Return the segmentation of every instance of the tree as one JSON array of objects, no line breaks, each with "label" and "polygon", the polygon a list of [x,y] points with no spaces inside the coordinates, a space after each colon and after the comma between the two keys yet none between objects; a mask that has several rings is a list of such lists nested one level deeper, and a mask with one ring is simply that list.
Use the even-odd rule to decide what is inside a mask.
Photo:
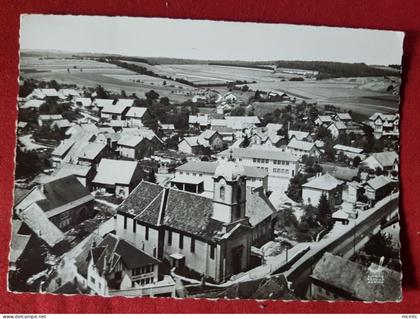
[{"label": "tree", "polygon": [[332,214],[331,210],[326,194],[322,194],[319,201],[317,219],[323,226],[327,226],[331,225],[332,221]]},{"label": "tree", "polygon": [[108,99],[110,98],[110,94],[100,85],[99,84],[96,88],[96,95],[97,93],[96,97],[100,99]]},{"label": "tree", "polygon": [[357,168],[360,164],[361,162],[361,158],[359,156],[355,156],[353,159],[353,167]]},{"label": "tree", "polygon": [[244,139],[240,146],[242,148],[247,148],[249,146],[250,142],[248,135],[245,135]]},{"label": "tree", "polygon": [[247,85],[243,85],[242,87],[242,91],[245,92],[246,92],[250,89],[249,88]]},{"label": "tree", "polygon": [[121,96],[122,98],[126,98],[127,96],[126,91],[125,90],[121,90]]},{"label": "tree", "polygon": [[294,176],[294,177],[290,179],[288,188],[286,194],[287,192],[288,197],[295,201],[300,201],[302,196],[302,185],[307,182],[307,178],[303,174],[299,173]]},{"label": "tree", "polygon": [[237,107],[231,110],[231,116],[244,116],[245,114],[245,108],[238,106],[240,107]]},{"label": "tree", "polygon": [[397,257],[394,255],[396,255],[392,247],[392,240],[390,236],[385,235],[380,232],[378,232],[378,233],[371,236],[366,244],[363,249],[368,255],[372,255],[377,257],[379,258],[383,256],[383,257],[391,259]]},{"label": "tree", "polygon": [[16,149],[16,178],[20,178],[25,177],[29,175],[35,175],[39,173],[42,169],[42,162],[37,153],[32,151],[26,152],[21,151],[18,146]]},{"label": "tree", "polygon": [[145,93],[146,99],[150,101],[154,101],[158,99],[159,98],[159,94],[153,90],[151,90]]},{"label": "tree", "polygon": [[166,106],[167,106],[171,103],[170,102],[168,97],[161,97],[159,101],[160,103]]}]

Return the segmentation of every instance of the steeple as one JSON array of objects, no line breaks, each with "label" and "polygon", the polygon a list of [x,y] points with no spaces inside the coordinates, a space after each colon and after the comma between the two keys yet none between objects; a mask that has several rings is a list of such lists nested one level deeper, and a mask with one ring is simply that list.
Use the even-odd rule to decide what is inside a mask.
[{"label": "steeple", "polygon": [[213,205],[214,207],[213,218],[228,224],[244,218],[245,216],[246,190],[246,184],[244,170],[243,166],[241,164],[235,163],[231,152],[230,160],[226,161],[220,162],[215,171],[214,178],[213,176],[214,182]]}]

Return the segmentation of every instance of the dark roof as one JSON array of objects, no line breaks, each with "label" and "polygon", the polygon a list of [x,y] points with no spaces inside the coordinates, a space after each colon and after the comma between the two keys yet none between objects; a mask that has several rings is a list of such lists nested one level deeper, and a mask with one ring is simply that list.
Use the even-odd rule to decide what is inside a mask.
[{"label": "dark roof", "polygon": [[358,168],[354,168],[337,166],[333,164],[320,164],[321,168],[322,166],[322,171],[324,174],[328,173],[334,177],[340,180],[347,181],[352,181],[353,177],[357,177],[359,171]]},{"label": "dark roof", "polygon": [[88,190],[84,187],[74,175],[70,175],[50,182],[43,185],[43,192],[46,198],[42,200],[37,201],[38,206],[44,211],[48,211],[53,209],[64,205],[87,196],[91,195]]},{"label": "dark roof", "polygon": [[145,181],[142,181],[130,194],[122,203],[118,208],[118,211],[129,213],[133,215],[137,215],[143,212],[143,211],[151,202],[153,200],[163,191],[163,187],[156,184]]},{"label": "dark roof", "polygon": [[14,205],[16,205],[28,195],[31,191],[31,190],[15,187],[14,190]]},{"label": "dark roof", "polygon": [[[159,263],[159,261],[153,257],[138,249],[126,241],[112,234],[108,234],[98,246],[91,249],[91,259],[92,257],[96,268],[100,273],[111,271],[120,259],[127,269],[132,269],[146,265]],[[106,270],[106,261],[110,261],[110,268]]]},{"label": "dark roof", "polygon": [[169,190],[169,191],[163,224],[170,227],[204,238],[210,239],[214,236],[216,232],[222,229],[222,223],[211,218],[213,214],[213,202],[211,199],[191,193],[172,189]]},{"label": "dark roof", "polygon": [[[373,264],[369,268],[363,265],[359,264],[329,253],[325,253],[321,259],[316,265],[311,276],[312,278],[329,286],[335,287],[349,295],[352,298],[365,301],[397,301],[401,300],[401,274],[393,270]],[[378,278],[381,280],[374,280]]]},{"label": "dark roof", "polygon": [[222,223],[211,218],[213,213],[213,200],[196,194],[173,189],[166,189],[161,186],[148,182],[142,181],[119,207],[118,211],[132,214],[136,216],[135,219],[141,222],[157,226],[162,225],[200,237],[206,240],[212,240],[216,233],[222,229]]},{"label": "dark roof", "polygon": [[263,192],[262,188],[251,191],[247,190],[246,212],[246,216],[249,217],[249,221],[252,226],[256,226],[257,225],[271,216],[277,211],[272,204]]},{"label": "dark roof", "polygon": [[53,293],[58,294],[82,294],[83,292],[83,287],[82,287],[74,282],[75,281],[69,281],[55,290],[54,289]]}]

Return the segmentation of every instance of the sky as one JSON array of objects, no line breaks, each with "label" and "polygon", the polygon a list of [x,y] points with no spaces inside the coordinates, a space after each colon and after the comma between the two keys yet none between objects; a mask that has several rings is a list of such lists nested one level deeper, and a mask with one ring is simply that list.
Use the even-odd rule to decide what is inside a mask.
[{"label": "sky", "polygon": [[107,53],[143,57],[164,57],[209,60],[235,60],[254,61],[277,60],[333,61],[354,63],[359,62],[384,65],[401,63],[403,32],[360,29],[304,26],[300,25],[227,22],[203,20],[188,20],[157,18],[143,18],[55,15],[23,15],[21,19],[20,44],[22,50],[55,50],[75,52]]}]

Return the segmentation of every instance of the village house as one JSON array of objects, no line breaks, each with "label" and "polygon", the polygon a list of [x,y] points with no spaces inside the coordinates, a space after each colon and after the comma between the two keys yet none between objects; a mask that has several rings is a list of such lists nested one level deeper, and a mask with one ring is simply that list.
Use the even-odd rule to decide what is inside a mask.
[{"label": "village house", "polygon": [[89,192],[78,180],[74,175],[70,175],[33,188],[30,192],[17,203],[14,208],[16,214],[21,220],[25,222],[29,219],[40,218],[39,216],[44,216],[62,231],[67,231],[84,220],[92,216],[93,212],[93,206],[94,198]]},{"label": "village house", "polygon": [[39,110],[40,106],[46,102],[43,100],[33,99],[29,99],[31,100],[27,100],[27,101],[20,105],[20,109],[26,109]]},{"label": "village house", "polygon": [[391,135],[398,136],[399,134],[399,113],[392,114],[376,113],[369,118],[369,125],[373,128],[375,137]]},{"label": "village house", "polygon": [[121,157],[125,158],[134,159],[138,160],[151,155],[153,152],[153,148],[152,144],[148,139],[143,136],[139,135],[124,135],[118,140],[117,145],[117,151]]},{"label": "village house", "polygon": [[290,153],[279,149],[266,149],[244,148],[232,148],[222,152],[217,155],[219,161],[227,160],[231,157],[240,164],[247,166],[256,167],[265,170],[268,174],[268,186],[269,190],[276,188],[287,189],[289,180],[297,174],[299,166],[298,165],[298,158]]},{"label": "village house", "polygon": [[299,141],[310,141],[310,132],[303,131],[289,130],[288,131],[288,138],[290,142],[293,139],[295,139]]},{"label": "village house", "polygon": [[238,100],[237,96],[235,95],[231,92],[227,92],[227,93],[223,95],[223,100],[228,103],[236,103]]},{"label": "village house", "polygon": [[362,195],[362,190],[363,188],[360,183],[356,181],[351,181],[353,182],[347,182],[343,187],[342,200],[343,198],[343,208],[345,208],[345,210],[350,211],[354,209],[354,207],[359,200],[361,195]]},{"label": "village house", "polygon": [[268,91],[267,94],[264,95],[264,99],[271,102],[281,102],[279,101],[289,100],[289,96],[284,92],[271,90],[272,91]]},{"label": "village house", "polygon": [[47,98],[56,98],[58,99],[60,97],[56,89],[52,88],[35,88],[27,97],[26,95],[26,100],[30,100],[35,99],[44,100]]},{"label": "village house", "polygon": [[130,107],[128,111],[125,116],[127,120],[131,125],[132,126],[142,127],[146,126],[150,123],[152,119],[152,115],[148,109],[144,107]]},{"label": "village house", "polygon": [[197,114],[195,115],[189,115],[189,123],[190,129],[197,129],[204,130],[210,127],[210,118],[208,114]]},{"label": "village house", "polygon": [[198,135],[199,136],[185,137],[183,138],[178,145],[178,150],[183,153],[190,154],[200,155],[205,153],[206,149],[213,150],[217,151],[223,149],[223,138],[217,131],[207,130]]},{"label": "village house", "polygon": [[40,114],[38,117],[38,124],[41,128],[41,126],[46,126],[51,127],[51,124],[55,121],[59,120],[63,120],[63,118],[61,114]]},{"label": "village house", "polygon": [[371,203],[375,203],[380,200],[387,196],[391,193],[395,186],[395,182],[393,182],[390,178],[380,175],[366,181],[363,186],[365,190],[364,196],[365,195]]},{"label": "village house", "polygon": [[336,144],[333,148],[335,149],[337,154],[342,153],[349,158],[354,159],[355,157],[359,157],[362,161],[365,158],[364,151],[363,149],[359,148],[352,147],[340,144]]},{"label": "village house", "polygon": [[398,154],[394,151],[388,151],[386,152],[372,153],[364,160],[359,164],[363,167],[366,167],[370,169],[376,170],[378,168],[382,170],[387,172],[394,171],[399,172],[399,159]]},{"label": "village house", "polygon": [[303,156],[314,157],[318,157],[322,154],[321,153],[317,146],[312,142],[301,141],[299,140],[293,139],[288,143],[287,148],[287,150],[293,155],[299,158],[300,160]]},{"label": "village house", "polygon": [[[104,296],[109,296],[113,291],[122,291],[134,288],[141,290],[141,287],[158,282],[158,278],[159,260],[145,253],[126,241],[112,234],[108,234],[99,244],[91,248],[88,260],[88,267],[87,272],[88,282],[88,286],[93,293]],[[138,291],[141,296],[141,291]]]},{"label": "village house", "polygon": [[143,172],[137,161],[102,159],[97,168],[97,173],[92,182],[92,185],[94,189],[104,192],[105,191],[119,197],[126,198],[128,195],[142,179]]},{"label": "village house", "polygon": [[46,182],[61,178],[68,176],[73,175],[77,178],[80,183],[89,190],[91,189],[91,183],[96,173],[95,167],[68,163],[61,163],[47,179]]},{"label": "village house", "polygon": [[357,168],[353,168],[345,166],[341,166],[337,164],[333,163],[321,163],[320,165],[324,174],[328,173],[329,174],[339,180],[346,182],[350,182],[354,180],[358,177],[359,173],[359,169]]},{"label": "village house", "polygon": [[[171,185],[177,187],[178,189],[200,193],[201,188],[202,192],[212,195],[214,188],[214,181],[213,177],[219,162],[195,161],[190,161],[175,168],[175,177],[171,181]],[[262,187],[265,192],[268,190],[268,174],[265,170],[249,166],[244,166],[244,174],[246,178],[246,187],[251,189]]]},{"label": "village house", "polygon": [[352,300],[372,302],[385,302],[391,300],[401,300],[401,290],[400,285],[401,277],[401,273],[373,263],[368,267],[351,261],[342,257],[326,252],[315,266],[310,276],[311,286],[309,290],[310,294],[309,298],[317,300]]},{"label": "village house", "polygon": [[341,134],[346,132],[347,128],[347,127],[344,122],[339,121],[335,121],[333,122],[327,126],[327,128],[330,132],[332,136],[332,137],[336,138]]},{"label": "village house", "polygon": [[321,176],[318,176],[311,179],[306,183],[302,185],[302,197],[304,205],[311,205],[317,207],[319,204],[320,199],[322,195],[326,195],[326,196],[331,208],[334,208],[334,206],[340,204],[342,200],[342,188],[343,182],[339,180],[327,173]]},{"label": "village house", "polygon": [[256,247],[260,247],[269,241],[273,239],[274,231],[273,224],[274,226],[274,217],[277,210],[275,209],[273,205],[270,201],[265,194],[264,189],[261,187],[254,189],[247,189],[246,216],[250,217],[249,218],[249,223],[253,226],[252,233],[252,245]]},{"label": "village house", "polygon": [[334,122],[330,115],[318,115],[316,119],[314,121],[315,125],[320,126],[327,127],[333,122]]},{"label": "village house", "polygon": [[229,103],[225,102],[222,102],[216,106],[216,114],[222,115],[228,112],[232,109],[232,107]]},{"label": "village house", "polygon": [[102,158],[110,156],[111,151],[108,145],[106,144],[95,142],[89,142],[79,151],[77,157],[78,157],[77,164],[84,166],[96,166],[100,162]]},{"label": "village house", "polygon": [[65,89],[60,89],[58,92],[58,96],[59,94],[60,98],[64,100],[65,99],[70,100],[74,98],[80,98],[81,94],[77,90],[73,89],[69,89],[63,88]]},{"label": "village house", "polygon": [[217,167],[214,176],[214,185],[213,198],[209,198],[192,193],[164,187],[151,183],[143,181],[139,185],[119,207],[115,226],[117,235],[149,254],[161,260],[167,260],[173,266],[181,268],[185,267],[197,273],[211,278],[217,282],[222,282],[227,280],[233,275],[249,269],[252,237],[252,227],[246,214],[246,189],[242,165],[229,161]]},{"label": "village house", "polygon": [[332,115],[332,117],[334,121],[338,121],[342,122],[347,125],[348,124],[352,122],[352,118],[350,114],[347,112],[343,113],[336,113]]},{"label": "village house", "polygon": [[92,106],[92,102],[93,103],[91,98],[78,97],[74,99],[74,105],[77,107],[88,108]]},{"label": "village house", "polygon": [[101,110],[100,115],[102,119],[115,120],[124,120],[126,119],[126,115],[131,107],[122,104],[118,105],[119,104],[112,104],[110,105],[104,106]]},{"label": "village house", "polygon": [[58,130],[63,133],[64,133],[74,124],[70,123],[67,119],[63,119],[59,120],[56,120],[51,123],[50,128]]}]

